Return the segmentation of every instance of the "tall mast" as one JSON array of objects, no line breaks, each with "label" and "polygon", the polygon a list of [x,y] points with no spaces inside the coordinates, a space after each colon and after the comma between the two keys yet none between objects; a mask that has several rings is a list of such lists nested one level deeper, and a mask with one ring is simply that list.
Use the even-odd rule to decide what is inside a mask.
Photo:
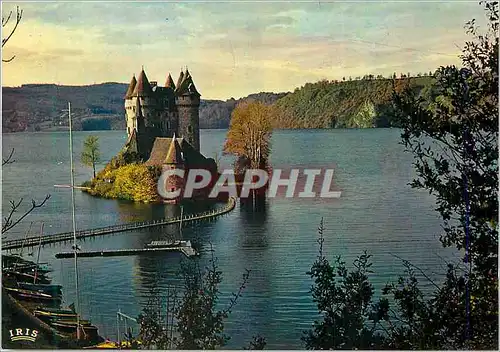
[{"label": "tall mast", "polygon": [[72,216],[73,238],[74,242],[73,246],[74,254],[75,284],[76,296],[75,308],[76,312],[76,332],[77,340],[80,341],[79,306],[79,291],[78,282],[77,247],[76,227],[75,210],[74,176],[73,153],[72,126],[71,111],[71,105],[69,101],[68,103],[69,130],[70,163],[71,173],[71,183],[72,205]]},{"label": "tall mast", "polygon": [[36,282],[38,274],[39,259],[40,257],[41,245],[42,237],[43,233],[44,223],[42,222],[41,226],[39,243],[38,250],[37,261],[35,269],[35,273],[33,283],[36,284]]},{"label": "tall mast", "polygon": [[182,241],[182,228],[183,212],[183,207],[181,204],[180,211],[181,211],[180,218],[180,225],[179,230],[180,234],[180,238]]},{"label": "tall mast", "polygon": [[22,256],[25,243],[28,236],[31,231],[32,226],[33,224],[33,220],[30,224],[30,226],[25,235],[24,239],[22,243],[21,248],[18,259],[14,264],[14,269],[16,269],[17,265],[19,262]]}]

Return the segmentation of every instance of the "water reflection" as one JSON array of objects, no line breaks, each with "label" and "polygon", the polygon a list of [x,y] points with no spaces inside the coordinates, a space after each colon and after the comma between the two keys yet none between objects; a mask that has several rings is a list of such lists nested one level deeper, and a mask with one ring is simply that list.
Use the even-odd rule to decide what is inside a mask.
[{"label": "water reflection", "polygon": [[153,288],[162,291],[170,285],[176,284],[178,280],[179,265],[181,258],[181,253],[160,252],[158,253],[145,254],[136,256],[134,261],[133,268],[134,275],[133,281],[135,291],[140,293],[140,295],[144,297],[148,296]]},{"label": "water reflection", "polygon": [[239,209],[240,211],[240,219],[239,217],[240,227],[245,231],[241,231],[242,236],[239,236],[240,247],[253,249],[260,248],[265,248],[268,246],[268,242],[267,238],[268,234],[267,228],[268,224],[268,204],[265,198],[256,202],[241,200]]}]

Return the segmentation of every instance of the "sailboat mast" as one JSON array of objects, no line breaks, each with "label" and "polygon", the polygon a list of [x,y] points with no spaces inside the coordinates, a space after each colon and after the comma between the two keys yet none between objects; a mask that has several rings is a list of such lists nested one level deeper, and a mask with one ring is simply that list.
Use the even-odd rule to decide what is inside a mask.
[{"label": "sailboat mast", "polygon": [[76,226],[75,209],[74,176],[73,153],[72,125],[71,112],[71,105],[69,101],[68,103],[69,130],[70,148],[70,157],[71,179],[72,208],[72,216],[73,238],[74,242],[73,246],[74,254],[75,284],[76,296],[75,308],[76,312],[76,327],[77,325],[76,332],[77,340],[80,340],[79,307],[79,289],[78,280],[77,247]]},{"label": "sailboat mast", "polygon": [[180,237],[182,240],[182,229],[183,213],[183,207],[181,204],[180,211],[181,209],[180,220],[180,228],[179,226]]},{"label": "sailboat mast", "polygon": [[16,269],[19,262],[23,254],[24,244],[25,246],[26,240],[28,236],[31,231],[31,230],[33,223],[34,222],[30,222],[30,226],[26,233],[23,241],[21,247],[18,259],[17,260],[14,264],[14,269]]},{"label": "sailboat mast", "polygon": [[39,243],[38,250],[36,267],[35,268],[35,273],[33,283],[36,284],[36,282],[38,274],[39,258],[40,258],[41,244],[43,232],[44,224],[42,221],[41,227]]}]

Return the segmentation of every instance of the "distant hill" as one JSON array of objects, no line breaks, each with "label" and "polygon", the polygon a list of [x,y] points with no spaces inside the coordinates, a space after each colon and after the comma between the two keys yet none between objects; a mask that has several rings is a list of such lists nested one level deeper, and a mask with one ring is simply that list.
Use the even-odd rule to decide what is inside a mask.
[{"label": "distant hill", "polygon": [[[314,83],[308,83],[291,93],[257,93],[237,100],[232,98],[225,101],[219,100],[202,100],[200,107],[200,127],[205,129],[210,128],[228,128],[232,111],[239,102],[251,99],[274,105],[278,114],[273,124],[277,128],[365,128],[394,126],[389,103],[394,89],[401,90],[404,86],[409,85],[419,92],[430,87],[434,79],[429,76],[395,79],[375,78],[367,75],[363,79],[344,81],[322,81]],[[128,84],[116,83],[105,83],[88,86],[63,86],[47,84],[31,84],[13,88],[3,88],[3,103],[2,120],[4,132],[31,131],[44,131],[67,129],[67,114],[62,110],[67,109],[67,102],[71,101],[75,130],[99,130],[112,129],[125,130],[124,103],[123,99]]]},{"label": "distant hill", "polygon": [[[85,86],[68,86],[49,84],[30,84],[19,87],[4,87],[2,94],[2,122],[3,132],[34,131],[44,131],[68,129],[67,113],[63,111],[67,108],[67,102],[71,101],[74,130],[95,130],[120,129],[125,130],[124,105],[124,96],[128,85],[121,83],[104,83]],[[216,100],[202,100],[200,107],[200,128],[227,128],[229,124],[231,113],[238,102],[250,98],[271,104],[287,93],[258,93],[242,99]]]},{"label": "distant hill", "polygon": [[390,100],[391,101],[393,90],[400,91],[408,85],[418,92],[430,88],[433,82],[433,78],[429,76],[408,78],[390,79],[367,77],[363,79],[348,81],[322,81],[315,83],[309,83],[280,99],[275,104],[278,115],[274,127],[285,128],[357,128],[388,127],[396,125],[392,120]]}]

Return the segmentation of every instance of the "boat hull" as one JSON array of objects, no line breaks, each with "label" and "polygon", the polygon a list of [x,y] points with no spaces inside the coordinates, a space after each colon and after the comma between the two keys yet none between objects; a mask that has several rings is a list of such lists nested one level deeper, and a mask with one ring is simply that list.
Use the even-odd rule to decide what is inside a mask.
[{"label": "boat hull", "polygon": [[42,284],[35,284],[23,282],[19,282],[18,281],[17,286],[22,289],[30,290],[47,294],[55,296],[56,295],[61,295],[62,293],[62,286],[60,285]]},{"label": "boat hull", "polygon": [[58,295],[54,296],[47,294],[39,292],[28,290],[15,288],[5,287],[5,289],[8,293],[21,300],[26,300],[44,302],[59,302],[63,299]]}]

